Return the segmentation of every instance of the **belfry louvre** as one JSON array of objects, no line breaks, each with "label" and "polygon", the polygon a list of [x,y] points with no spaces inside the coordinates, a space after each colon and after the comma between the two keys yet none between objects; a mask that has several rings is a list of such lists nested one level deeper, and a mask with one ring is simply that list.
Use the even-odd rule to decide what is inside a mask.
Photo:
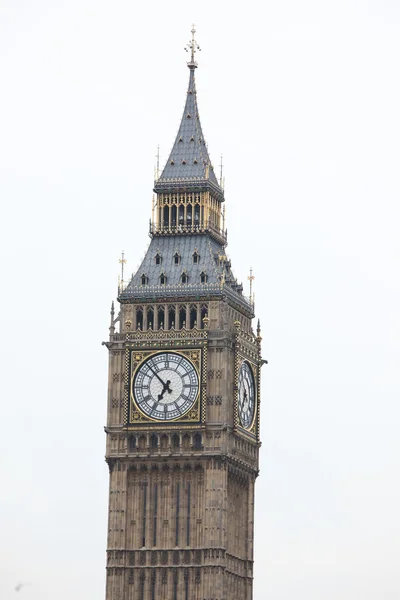
[{"label": "belfry louvre", "polygon": [[226,251],[227,241],[224,218],[224,190],[214,171],[200,123],[195,81],[197,43],[193,31],[190,43],[189,80],[184,110],[176,139],[164,168],[154,184],[155,199],[150,229],[151,242],[141,265],[126,286],[122,281],[118,293],[119,310],[117,314],[112,304],[109,340],[105,344],[109,352],[109,367],[106,458],[110,471],[107,559],[106,600],[251,600],[253,596],[254,497],[260,447],[260,371],[262,366],[260,324],[253,333],[254,304],[235,277]]}]

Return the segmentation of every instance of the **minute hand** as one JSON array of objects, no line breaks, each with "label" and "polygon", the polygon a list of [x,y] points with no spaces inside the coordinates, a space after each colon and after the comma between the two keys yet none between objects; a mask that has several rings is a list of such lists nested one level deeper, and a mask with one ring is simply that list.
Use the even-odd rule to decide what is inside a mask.
[{"label": "minute hand", "polygon": [[161,378],[157,373],[158,372],[154,371],[150,365],[148,365],[150,370],[152,371],[155,376],[156,376],[163,386],[165,388],[167,387],[163,380]]}]

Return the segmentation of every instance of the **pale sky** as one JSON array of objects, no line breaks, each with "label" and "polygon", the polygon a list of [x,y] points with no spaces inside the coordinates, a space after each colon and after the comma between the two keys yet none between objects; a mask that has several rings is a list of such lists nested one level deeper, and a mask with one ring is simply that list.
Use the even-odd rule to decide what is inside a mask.
[{"label": "pale sky", "polygon": [[287,0],[260,2],[129,2],[125,0],[0,0],[0,196],[2,209],[1,262],[1,356],[2,376],[0,600],[15,599],[17,582],[30,582],[17,593],[27,600],[96,600],[104,598],[108,487],[108,470],[104,462],[107,372],[107,350],[100,344],[108,335],[110,303],[116,297],[119,253],[126,250],[128,272],[135,271],[147,247],[156,146],[160,143],[162,163],[166,160],[181,118],[189,73],[184,50],[194,21],[200,46],[197,88],[202,125],[216,169],[224,155],[229,253],[236,276],[246,285],[250,265],[255,272],[256,312],[262,323],[264,367],[262,391],[262,447],[256,501],[255,600],[400,600],[400,507],[399,378],[400,350],[399,208],[400,116],[400,4],[392,0]]}]

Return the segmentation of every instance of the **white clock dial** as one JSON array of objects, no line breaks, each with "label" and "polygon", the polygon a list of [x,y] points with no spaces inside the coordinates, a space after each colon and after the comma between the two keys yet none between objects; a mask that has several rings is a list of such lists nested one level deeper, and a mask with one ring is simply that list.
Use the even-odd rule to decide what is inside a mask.
[{"label": "white clock dial", "polygon": [[241,365],[239,372],[238,387],[238,411],[240,423],[243,428],[248,429],[251,425],[253,421],[255,409],[255,390],[254,379],[251,367],[245,360]]},{"label": "white clock dial", "polygon": [[166,352],[153,355],[140,366],[134,378],[132,389],[135,402],[142,412],[152,419],[163,421],[176,419],[182,416],[192,408],[198,396],[199,384],[197,372],[192,363],[182,355],[170,352]]}]

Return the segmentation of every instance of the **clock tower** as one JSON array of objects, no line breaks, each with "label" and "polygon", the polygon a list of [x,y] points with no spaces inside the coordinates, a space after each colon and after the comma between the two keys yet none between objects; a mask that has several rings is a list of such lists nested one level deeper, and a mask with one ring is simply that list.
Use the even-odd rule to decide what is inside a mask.
[{"label": "clock tower", "polygon": [[109,368],[106,459],[110,474],[107,561],[106,600],[252,600],[255,479],[258,475],[261,348],[260,326],[253,333],[254,303],[244,296],[242,286],[235,277],[226,251],[227,241],[223,215],[224,191],[214,172],[200,123],[195,84],[195,53],[198,48],[193,31],[190,44],[189,79],[185,106],[178,133],[166,165],[154,184],[155,200],[150,230],[151,241],[141,266],[126,286],[122,281],[118,293],[119,311],[116,316],[112,305],[109,341],[105,343],[109,351]]}]

